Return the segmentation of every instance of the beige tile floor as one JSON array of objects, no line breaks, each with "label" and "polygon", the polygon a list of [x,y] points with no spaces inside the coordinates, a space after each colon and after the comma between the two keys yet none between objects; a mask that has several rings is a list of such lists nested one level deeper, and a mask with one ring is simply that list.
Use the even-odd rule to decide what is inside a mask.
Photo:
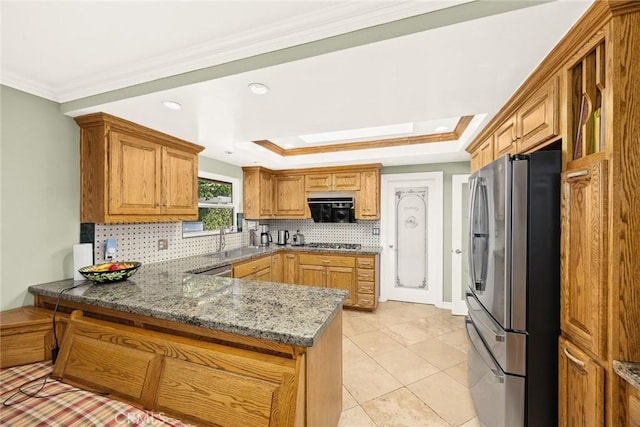
[{"label": "beige tile floor", "polygon": [[391,301],[380,304],[374,313],[345,310],[343,317],[343,410],[338,427],[385,426],[401,427],[454,426],[475,427],[481,426],[476,417],[466,380],[466,353],[468,348],[464,328],[464,317],[451,315],[450,311],[427,305]]}]

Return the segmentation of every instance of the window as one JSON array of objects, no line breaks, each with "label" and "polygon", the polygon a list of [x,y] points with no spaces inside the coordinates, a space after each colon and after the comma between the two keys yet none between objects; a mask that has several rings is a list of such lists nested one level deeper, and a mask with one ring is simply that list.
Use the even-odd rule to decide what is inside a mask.
[{"label": "window", "polygon": [[183,222],[183,237],[188,237],[212,234],[218,234],[221,228],[226,232],[232,232],[237,231],[237,213],[239,209],[239,179],[203,172],[199,172],[198,185],[198,220],[194,222]]}]

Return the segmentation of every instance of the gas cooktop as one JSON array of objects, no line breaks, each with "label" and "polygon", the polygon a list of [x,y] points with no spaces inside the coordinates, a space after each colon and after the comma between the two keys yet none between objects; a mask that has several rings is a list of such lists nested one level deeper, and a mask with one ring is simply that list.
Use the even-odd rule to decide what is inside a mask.
[{"label": "gas cooktop", "polygon": [[310,243],[305,246],[315,248],[338,249],[358,250],[361,248],[361,244],[341,243]]}]

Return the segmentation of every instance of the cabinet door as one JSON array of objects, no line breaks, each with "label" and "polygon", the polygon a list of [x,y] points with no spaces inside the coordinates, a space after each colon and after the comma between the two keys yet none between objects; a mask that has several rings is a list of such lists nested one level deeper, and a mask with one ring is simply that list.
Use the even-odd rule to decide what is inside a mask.
[{"label": "cabinet door", "polygon": [[356,218],[361,219],[379,219],[379,209],[380,191],[379,186],[380,174],[379,170],[375,170],[371,171],[365,171],[361,172],[360,190],[357,194],[356,201]]},{"label": "cabinet door", "polygon": [[516,115],[514,115],[498,128],[494,134],[495,141],[494,142],[494,158],[498,158],[508,153],[512,154],[516,154],[516,142],[517,138]]},{"label": "cabinet door", "polygon": [[273,216],[274,212],[273,206],[274,202],[274,175],[265,171],[259,171],[259,185],[260,191],[258,196],[260,201],[259,211],[260,215],[260,218],[269,218]]},{"label": "cabinet door", "polygon": [[336,191],[356,191],[360,189],[360,180],[361,176],[360,172],[345,172],[341,173],[332,173],[332,189]]},{"label": "cabinet door", "polygon": [[183,215],[187,215],[191,214],[197,217],[197,157],[196,155],[162,147],[163,169],[163,197],[164,213],[168,214]]},{"label": "cabinet door", "polygon": [[293,284],[298,283],[297,277],[298,265],[298,260],[297,255],[292,253],[288,253],[284,255],[283,264],[283,283]]},{"label": "cabinet door", "polygon": [[569,341],[561,337],[559,341],[559,427],[588,426],[604,426],[604,369],[596,363]]},{"label": "cabinet door", "polygon": [[280,254],[274,254],[271,258],[271,280],[275,282],[283,282],[283,259],[284,255]]},{"label": "cabinet door", "polygon": [[355,282],[355,275],[354,268],[342,267],[326,267],[326,287],[330,288],[346,290],[348,293],[347,299],[345,300],[344,305],[355,305],[356,299]]},{"label": "cabinet door", "polygon": [[161,146],[127,134],[111,131],[110,136],[109,193],[109,214],[155,215],[160,214],[162,209],[161,196],[162,174],[161,159],[162,155]]},{"label": "cabinet door", "polygon": [[305,194],[305,175],[294,175],[292,176],[275,176],[275,188],[276,192],[275,199],[275,215],[278,217],[304,217],[306,205]]},{"label": "cabinet door", "polygon": [[607,164],[604,160],[589,165],[582,169],[568,171],[562,174],[561,261],[561,330],[574,342],[591,354],[600,358],[606,358],[607,305],[607,187]]},{"label": "cabinet door", "polygon": [[253,280],[264,281],[272,281],[271,270],[270,268],[267,268],[254,273],[252,278]]},{"label": "cabinet door", "polygon": [[480,168],[490,163],[494,160],[494,138],[492,134],[489,138],[487,138],[479,148],[480,154]]},{"label": "cabinet door", "polygon": [[556,76],[543,86],[538,89],[522,106],[517,112],[518,131],[517,152],[520,153],[527,151],[559,134],[559,130],[558,111],[559,107],[558,98],[558,85],[559,77]]},{"label": "cabinet door", "polygon": [[323,174],[317,174],[305,175],[305,191],[330,191],[332,188],[332,175],[328,173]]},{"label": "cabinet door", "polygon": [[298,270],[298,283],[302,285],[325,287],[325,267],[313,265],[308,265],[300,264]]}]

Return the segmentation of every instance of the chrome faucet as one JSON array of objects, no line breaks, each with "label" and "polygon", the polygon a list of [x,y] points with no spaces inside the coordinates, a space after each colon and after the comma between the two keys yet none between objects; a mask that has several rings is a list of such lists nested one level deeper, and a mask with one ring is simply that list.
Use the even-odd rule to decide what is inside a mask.
[{"label": "chrome faucet", "polygon": [[225,231],[224,227],[221,227],[219,231],[219,240],[217,252],[221,252],[224,248],[226,244],[225,239]]}]

